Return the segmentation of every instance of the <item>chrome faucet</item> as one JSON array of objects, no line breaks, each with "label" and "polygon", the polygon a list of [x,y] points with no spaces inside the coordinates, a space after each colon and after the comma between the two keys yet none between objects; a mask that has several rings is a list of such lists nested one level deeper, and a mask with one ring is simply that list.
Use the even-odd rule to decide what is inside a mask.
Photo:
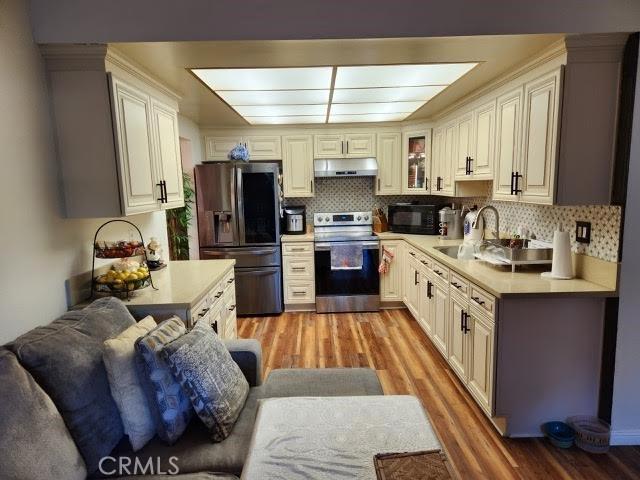
[{"label": "chrome faucet", "polygon": [[500,239],[499,220],[499,214],[497,210],[494,206],[490,205],[486,205],[480,208],[472,225],[472,229],[478,229],[479,225],[478,221],[481,215],[486,208],[493,211],[495,215],[496,225],[496,230],[494,233],[496,239]]}]

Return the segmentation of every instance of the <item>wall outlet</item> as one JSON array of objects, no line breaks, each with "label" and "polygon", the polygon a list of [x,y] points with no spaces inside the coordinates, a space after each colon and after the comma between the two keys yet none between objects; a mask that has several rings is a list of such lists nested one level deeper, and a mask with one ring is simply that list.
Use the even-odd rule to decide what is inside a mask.
[{"label": "wall outlet", "polygon": [[583,221],[576,221],[576,242],[585,244],[589,244],[591,239],[591,223]]}]

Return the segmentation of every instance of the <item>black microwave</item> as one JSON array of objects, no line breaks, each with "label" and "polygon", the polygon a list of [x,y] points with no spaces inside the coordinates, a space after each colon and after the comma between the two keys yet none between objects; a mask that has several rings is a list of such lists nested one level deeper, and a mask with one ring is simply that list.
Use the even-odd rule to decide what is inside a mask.
[{"label": "black microwave", "polygon": [[429,235],[438,235],[438,213],[439,207],[435,205],[400,203],[396,204],[392,204],[388,206],[388,223],[390,231],[394,232],[403,233]]}]

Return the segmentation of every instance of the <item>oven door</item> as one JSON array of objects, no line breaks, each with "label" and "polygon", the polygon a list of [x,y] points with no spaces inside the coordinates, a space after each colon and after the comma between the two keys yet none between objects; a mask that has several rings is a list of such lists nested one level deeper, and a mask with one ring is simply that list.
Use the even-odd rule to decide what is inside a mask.
[{"label": "oven door", "polygon": [[[347,241],[343,242],[315,242],[315,274],[316,296],[332,296],[379,295],[379,275],[378,271],[379,261],[379,241]],[[331,260],[331,245],[362,246],[362,268],[346,269],[332,269]]]}]

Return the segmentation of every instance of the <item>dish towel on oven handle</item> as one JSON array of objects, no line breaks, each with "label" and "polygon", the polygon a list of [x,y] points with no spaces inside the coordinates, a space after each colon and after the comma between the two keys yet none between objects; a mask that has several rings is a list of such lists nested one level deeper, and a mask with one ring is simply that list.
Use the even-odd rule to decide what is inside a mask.
[{"label": "dish towel on oven handle", "polygon": [[392,262],[395,256],[394,253],[389,250],[383,246],[382,249],[382,258],[378,270],[380,274],[387,274],[389,270],[391,262]]},{"label": "dish towel on oven handle", "polygon": [[361,270],[363,265],[363,249],[362,245],[344,244],[338,244],[340,243],[330,245],[331,270]]}]

